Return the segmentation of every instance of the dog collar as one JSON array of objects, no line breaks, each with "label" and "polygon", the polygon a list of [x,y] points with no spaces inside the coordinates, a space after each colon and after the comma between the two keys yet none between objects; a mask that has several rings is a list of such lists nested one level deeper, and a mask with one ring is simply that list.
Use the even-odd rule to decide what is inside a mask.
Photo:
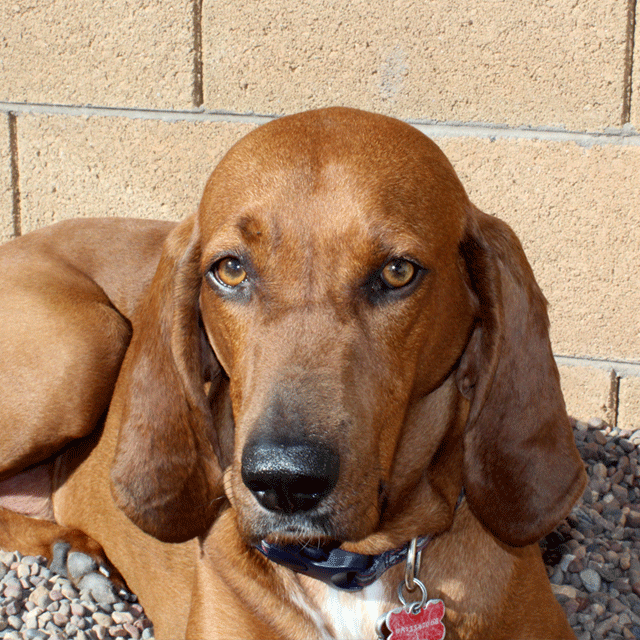
[{"label": "dog collar", "polygon": [[[390,568],[404,561],[407,557],[411,542],[406,543],[403,547],[390,550],[378,555],[369,555],[354,553],[335,547],[330,549],[291,544],[279,546],[262,541],[254,547],[271,561],[342,590],[356,591],[370,585]],[[435,536],[417,537],[417,552],[424,550]],[[456,511],[464,496],[464,491],[461,492],[456,505]]]},{"label": "dog collar", "polygon": [[[290,569],[326,583],[343,590],[357,591],[375,582],[387,569],[400,563],[407,558],[410,542],[399,548],[390,550],[378,555],[367,555],[350,552],[336,547],[330,550],[294,544],[279,546],[262,541],[256,548],[268,559]],[[432,536],[417,537],[417,550],[421,551],[431,542]]]}]

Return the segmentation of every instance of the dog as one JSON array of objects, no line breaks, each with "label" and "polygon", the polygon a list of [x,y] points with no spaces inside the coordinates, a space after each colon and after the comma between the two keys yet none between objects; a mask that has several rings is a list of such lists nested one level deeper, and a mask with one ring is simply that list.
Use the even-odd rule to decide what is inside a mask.
[{"label": "dog", "polygon": [[549,339],[546,303],[516,236],[507,224],[474,208],[443,151],[414,127],[389,117],[337,106],[284,117],[257,128],[233,146],[213,171],[196,214],[178,224],[127,219],[69,220],[28,234],[1,246],[0,335],[0,495],[0,547],[49,556],[59,540],[109,561],[139,597],[160,638],[303,639],[401,637],[403,623],[420,629],[414,637],[477,640],[576,638],[550,588],[537,541],[561,521],[584,490],[586,476],[572,436]]}]

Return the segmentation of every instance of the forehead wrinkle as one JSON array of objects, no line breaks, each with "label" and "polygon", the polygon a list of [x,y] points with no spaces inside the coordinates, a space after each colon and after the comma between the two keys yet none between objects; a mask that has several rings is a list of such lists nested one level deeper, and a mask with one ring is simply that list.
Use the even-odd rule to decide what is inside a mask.
[{"label": "forehead wrinkle", "polygon": [[253,213],[247,213],[239,218],[235,226],[244,242],[251,248],[256,248],[262,246],[266,246],[277,248],[282,242],[282,231],[278,221],[278,217],[274,215],[263,216],[259,216]]}]

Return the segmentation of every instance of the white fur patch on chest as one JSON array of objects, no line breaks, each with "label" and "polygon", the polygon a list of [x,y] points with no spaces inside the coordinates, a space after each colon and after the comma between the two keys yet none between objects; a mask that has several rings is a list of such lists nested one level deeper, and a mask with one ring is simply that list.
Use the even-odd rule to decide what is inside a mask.
[{"label": "white fur patch on chest", "polygon": [[322,640],[376,640],[375,626],[379,617],[393,608],[388,599],[388,591],[383,580],[378,580],[374,584],[359,591],[353,592],[344,591],[316,582],[311,591],[305,590],[305,595],[301,598],[304,603],[298,601],[298,605],[311,617],[318,630],[318,638]]}]

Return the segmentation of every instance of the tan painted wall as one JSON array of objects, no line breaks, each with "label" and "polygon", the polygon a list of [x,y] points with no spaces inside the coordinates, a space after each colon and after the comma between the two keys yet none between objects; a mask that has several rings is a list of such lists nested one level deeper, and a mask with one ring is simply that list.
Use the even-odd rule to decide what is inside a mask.
[{"label": "tan painted wall", "polygon": [[551,305],[552,335],[570,413],[583,420],[596,415],[625,428],[640,428],[640,30],[632,21],[635,0],[477,1],[350,0],[215,0],[116,0],[103,4],[70,0],[15,0],[0,3],[0,241],[64,217],[114,215],[179,219],[196,208],[201,189],[213,165],[235,140],[270,117],[337,103],[386,113],[410,121],[436,140],[450,158],[476,205],[507,220],[519,235]]}]

